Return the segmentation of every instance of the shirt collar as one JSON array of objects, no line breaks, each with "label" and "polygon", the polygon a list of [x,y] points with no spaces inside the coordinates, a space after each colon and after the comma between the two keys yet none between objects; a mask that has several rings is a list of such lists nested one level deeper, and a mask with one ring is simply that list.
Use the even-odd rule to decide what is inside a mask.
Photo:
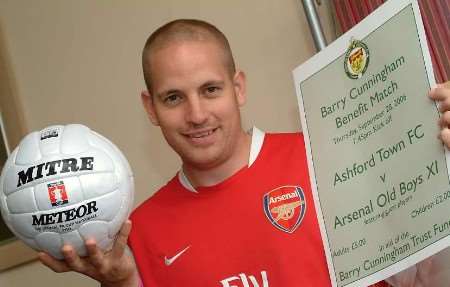
[{"label": "shirt collar", "polygon": [[[250,151],[249,159],[248,163],[248,167],[250,167],[254,162],[258,156],[261,149],[264,141],[265,133],[254,126],[253,128],[248,131],[248,133],[252,135]],[[197,192],[186,176],[182,169],[181,168],[178,174],[178,178],[181,184],[188,190],[193,192]]]}]

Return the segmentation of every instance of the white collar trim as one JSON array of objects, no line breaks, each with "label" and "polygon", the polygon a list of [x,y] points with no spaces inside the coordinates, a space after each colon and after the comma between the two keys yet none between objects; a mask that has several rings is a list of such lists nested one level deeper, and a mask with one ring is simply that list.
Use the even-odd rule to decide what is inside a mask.
[{"label": "white collar trim", "polygon": [[[259,154],[262,147],[264,141],[265,133],[254,126],[249,132],[252,136],[251,143],[249,159],[248,163],[248,167],[250,167],[254,162],[257,158]],[[193,192],[197,192],[188,179],[182,169],[181,168],[178,174],[178,178],[181,184],[187,189]]]}]

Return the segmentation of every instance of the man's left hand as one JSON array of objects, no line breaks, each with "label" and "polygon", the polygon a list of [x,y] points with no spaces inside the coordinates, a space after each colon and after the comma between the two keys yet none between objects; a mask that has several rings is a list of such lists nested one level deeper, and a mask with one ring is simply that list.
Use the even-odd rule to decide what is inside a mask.
[{"label": "man's left hand", "polygon": [[444,84],[440,84],[435,87],[430,91],[429,96],[431,99],[435,100],[438,104],[439,111],[441,112],[441,116],[439,120],[440,132],[438,136],[442,141],[446,147],[450,149],[450,81]]}]

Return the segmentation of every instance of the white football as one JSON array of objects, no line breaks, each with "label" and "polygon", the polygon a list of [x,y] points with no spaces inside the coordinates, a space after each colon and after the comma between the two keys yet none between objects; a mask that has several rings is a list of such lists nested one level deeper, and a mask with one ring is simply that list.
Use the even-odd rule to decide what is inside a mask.
[{"label": "white football", "polygon": [[60,249],[65,244],[71,244],[80,256],[86,255],[84,241],[89,238],[94,238],[102,249],[110,248],[119,229],[130,213],[133,204],[134,184],[131,169],[125,157],[114,144],[104,137],[85,126],[77,124],[63,126],[59,125],[51,126],[39,131],[33,132],[24,137],[18,146],[10,155],[2,170],[0,181],[0,208],[4,221],[14,234],[32,248],[44,251],[59,259],[63,258]]}]

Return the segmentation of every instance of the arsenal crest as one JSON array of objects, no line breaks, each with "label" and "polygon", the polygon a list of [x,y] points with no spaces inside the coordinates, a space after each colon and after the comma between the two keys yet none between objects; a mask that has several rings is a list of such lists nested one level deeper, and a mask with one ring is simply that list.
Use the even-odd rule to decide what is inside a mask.
[{"label": "arsenal crest", "polygon": [[48,183],[47,185],[49,198],[52,205],[53,206],[58,206],[66,204],[69,202],[67,194],[64,183],[63,181],[57,181],[59,182]]},{"label": "arsenal crest", "polygon": [[282,186],[269,192],[264,195],[263,200],[264,212],[271,223],[277,228],[288,233],[293,233],[300,224],[304,217],[306,209],[306,204],[304,192],[299,186]]}]

